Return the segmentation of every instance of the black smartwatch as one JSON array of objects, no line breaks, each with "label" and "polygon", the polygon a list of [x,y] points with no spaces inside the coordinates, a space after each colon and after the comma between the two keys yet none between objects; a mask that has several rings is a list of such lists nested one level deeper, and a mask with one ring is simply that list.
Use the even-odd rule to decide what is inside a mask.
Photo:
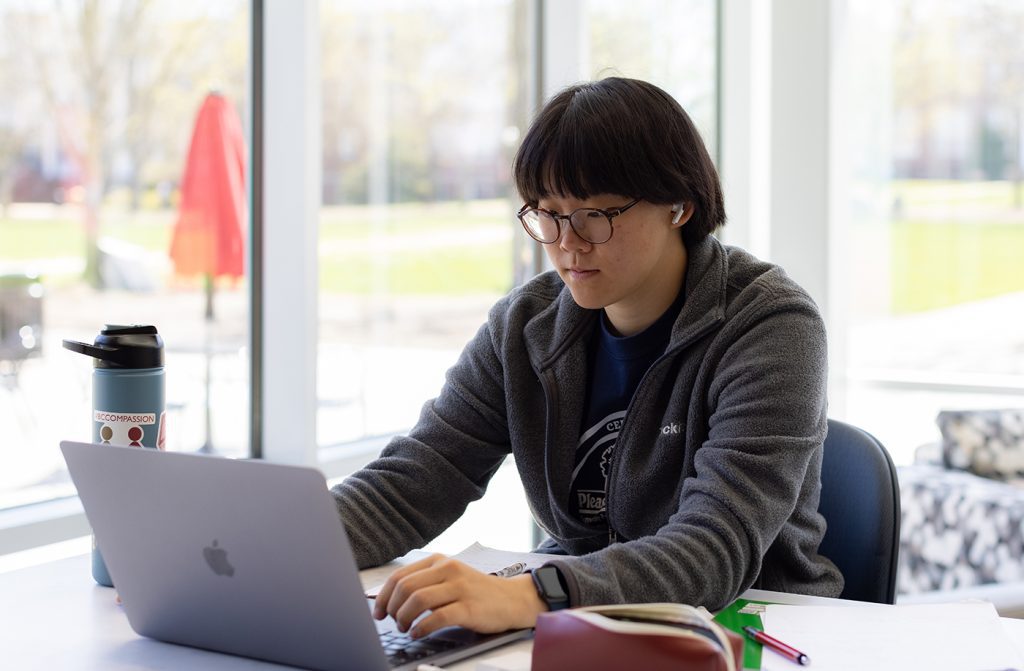
[{"label": "black smartwatch", "polygon": [[532,578],[537,589],[539,597],[545,602],[551,612],[569,607],[569,598],[565,583],[560,570],[554,566],[543,566],[532,571]]}]

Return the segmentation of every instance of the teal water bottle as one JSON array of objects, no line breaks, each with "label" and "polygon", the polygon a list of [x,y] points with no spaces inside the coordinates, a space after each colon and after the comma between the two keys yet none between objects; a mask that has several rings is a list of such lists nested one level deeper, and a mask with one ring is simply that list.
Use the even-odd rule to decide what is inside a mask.
[{"label": "teal water bottle", "polygon": [[[62,345],[67,349],[93,357],[94,365],[92,392],[92,442],[106,444],[164,449],[166,441],[164,360],[163,342],[155,327],[147,325],[106,325],[92,345],[76,341],[64,340]],[[112,581],[94,538],[92,554],[92,574],[97,583],[113,587]]]}]

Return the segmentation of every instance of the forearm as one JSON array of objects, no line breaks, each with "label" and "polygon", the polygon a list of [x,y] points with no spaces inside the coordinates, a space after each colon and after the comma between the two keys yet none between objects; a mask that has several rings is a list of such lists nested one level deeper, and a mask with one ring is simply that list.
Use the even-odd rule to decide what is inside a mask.
[{"label": "forearm", "polygon": [[602,550],[579,557],[552,558],[549,563],[559,568],[564,576],[572,607],[579,606],[620,603],[677,602],[717,609],[729,603],[753,582],[758,564],[750,555],[749,545],[736,539],[726,540],[732,532],[694,532],[688,533],[684,531],[665,533],[633,541],[615,544]]},{"label": "forearm", "polygon": [[359,569],[380,565],[423,545],[428,542],[424,535],[374,486],[359,478],[352,477],[331,489],[339,515],[348,536]]},{"label": "forearm", "polygon": [[382,456],[332,489],[341,519],[344,524],[360,567],[378,565],[426,544],[461,516],[469,502],[481,498],[490,474],[477,475],[475,480],[429,447],[411,438],[403,437],[396,440],[385,449]]}]

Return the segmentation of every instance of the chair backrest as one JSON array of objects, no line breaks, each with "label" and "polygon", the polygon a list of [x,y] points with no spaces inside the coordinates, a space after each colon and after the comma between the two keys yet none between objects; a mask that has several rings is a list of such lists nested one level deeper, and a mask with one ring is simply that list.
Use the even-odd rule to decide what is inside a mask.
[{"label": "chair backrest", "polygon": [[894,603],[899,549],[900,499],[896,470],[892,459],[878,440],[859,428],[834,420],[828,420],[828,433],[824,443],[821,478],[822,486],[819,510],[827,522],[827,529],[818,552],[832,561],[843,574],[846,583],[840,598],[890,604]]}]

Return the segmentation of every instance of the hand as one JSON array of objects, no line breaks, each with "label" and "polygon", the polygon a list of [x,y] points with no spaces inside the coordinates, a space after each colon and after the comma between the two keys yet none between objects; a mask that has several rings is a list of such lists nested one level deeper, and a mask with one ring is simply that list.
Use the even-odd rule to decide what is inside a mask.
[{"label": "hand", "polygon": [[405,632],[425,612],[432,611],[413,626],[410,635],[415,639],[447,626],[460,625],[482,633],[494,633],[516,628],[534,627],[539,614],[548,608],[540,598],[529,574],[503,578],[483,573],[461,562],[438,553],[398,569],[387,579],[376,598],[373,615],[378,620],[390,615],[397,621],[399,630]]}]

